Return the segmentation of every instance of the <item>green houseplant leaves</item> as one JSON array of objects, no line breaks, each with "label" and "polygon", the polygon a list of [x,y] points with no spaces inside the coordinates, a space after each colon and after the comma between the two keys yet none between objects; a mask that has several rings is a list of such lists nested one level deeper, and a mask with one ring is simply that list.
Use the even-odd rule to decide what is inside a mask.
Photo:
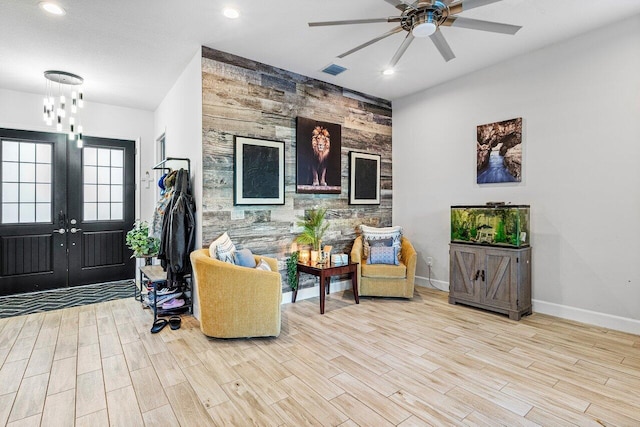
[{"label": "green houseplant leaves", "polygon": [[138,220],[134,223],[134,227],[126,234],[126,246],[133,251],[131,258],[138,257],[152,256],[156,255],[159,251],[160,240],[154,237],[149,236],[149,226],[147,222]]}]

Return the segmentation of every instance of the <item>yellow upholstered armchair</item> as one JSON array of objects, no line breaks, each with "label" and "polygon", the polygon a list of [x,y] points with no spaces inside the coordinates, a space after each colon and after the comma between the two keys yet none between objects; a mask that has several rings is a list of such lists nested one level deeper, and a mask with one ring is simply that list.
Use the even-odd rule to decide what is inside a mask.
[{"label": "yellow upholstered armchair", "polygon": [[207,248],[193,251],[190,256],[193,269],[196,290],[200,308],[200,328],[205,335],[218,338],[226,338],[279,336],[281,328],[281,312],[280,307],[282,296],[281,276],[278,270],[277,260],[261,256],[255,256],[256,264],[262,259],[269,264],[272,271],[268,271],[234,265],[211,257]]},{"label": "yellow upholstered armchair", "polygon": [[367,265],[367,258],[363,258],[363,237],[359,235],[354,242],[351,252],[351,262],[360,263],[357,270],[358,280],[358,291],[360,296],[378,296],[412,298],[414,291],[414,282],[417,258],[417,254],[413,246],[407,238],[401,237],[400,265],[375,264]]}]

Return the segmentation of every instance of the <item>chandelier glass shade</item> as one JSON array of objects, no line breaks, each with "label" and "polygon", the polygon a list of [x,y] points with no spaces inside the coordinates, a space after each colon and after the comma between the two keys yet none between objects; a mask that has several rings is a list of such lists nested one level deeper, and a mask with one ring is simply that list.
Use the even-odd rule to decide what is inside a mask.
[{"label": "chandelier glass shade", "polygon": [[67,132],[69,140],[77,142],[77,147],[82,149],[83,143],[83,130],[80,119],[79,110],[84,107],[84,94],[81,86],[83,82],[83,78],[74,74],[62,71],[50,70],[44,73],[46,80],[46,90],[44,99],[43,114],[43,118],[46,124],[50,126],[55,126],[57,132]]}]

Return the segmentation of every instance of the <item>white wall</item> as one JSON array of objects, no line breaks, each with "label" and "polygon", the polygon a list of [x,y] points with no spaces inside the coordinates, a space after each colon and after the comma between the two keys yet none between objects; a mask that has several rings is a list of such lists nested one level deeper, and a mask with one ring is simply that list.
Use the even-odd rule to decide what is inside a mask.
[{"label": "white wall", "polygon": [[[82,113],[82,124],[87,136],[132,140],[136,141],[138,145],[149,144],[153,139],[153,113],[149,111],[115,106],[91,102],[89,93],[88,93]],[[46,126],[42,119],[42,102],[43,94],[36,94],[0,89],[0,127],[6,128],[50,132],[55,131],[53,127]],[[139,202],[145,199],[148,193],[140,183],[140,171],[136,163],[136,181],[137,185],[136,210],[136,218],[146,218],[151,212],[145,204]]]},{"label": "white wall", "polygon": [[[191,174],[192,192],[197,207],[196,214],[196,247],[200,246],[202,231],[202,215],[201,211],[202,201],[202,87],[201,49],[200,47],[173,86],[155,111],[155,118],[154,135],[157,140],[164,132],[166,140],[166,156],[171,157],[185,157],[191,159]],[[154,165],[153,158],[151,155],[144,159],[142,170],[148,170]],[[194,291],[194,315],[199,319],[199,308]]]},{"label": "white wall", "polygon": [[[531,242],[533,249],[533,288],[534,310],[640,334],[640,247],[636,239],[640,238],[640,80],[640,15],[620,23],[517,58],[394,102],[393,119],[394,223],[402,225],[419,253],[418,274],[424,278],[428,273],[426,257],[434,257],[432,279],[437,287],[446,288],[448,280],[449,206],[461,204],[482,204],[488,201],[502,201],[531,205]],[[476,185],[475,165],[476,125],[523,116],[523,181],[517,184]]]}]

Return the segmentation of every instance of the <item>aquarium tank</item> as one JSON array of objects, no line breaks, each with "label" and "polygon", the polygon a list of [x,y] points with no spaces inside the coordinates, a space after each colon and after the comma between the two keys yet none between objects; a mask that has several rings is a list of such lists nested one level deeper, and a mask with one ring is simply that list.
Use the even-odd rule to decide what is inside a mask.
[{"label": "aquarium tank", "polygon": [[512,247],[524,247],[529,246],[530,205],[510,205],[499,203],[489,203],[485,205],[469,206],[451,206],[451,242]]}]

